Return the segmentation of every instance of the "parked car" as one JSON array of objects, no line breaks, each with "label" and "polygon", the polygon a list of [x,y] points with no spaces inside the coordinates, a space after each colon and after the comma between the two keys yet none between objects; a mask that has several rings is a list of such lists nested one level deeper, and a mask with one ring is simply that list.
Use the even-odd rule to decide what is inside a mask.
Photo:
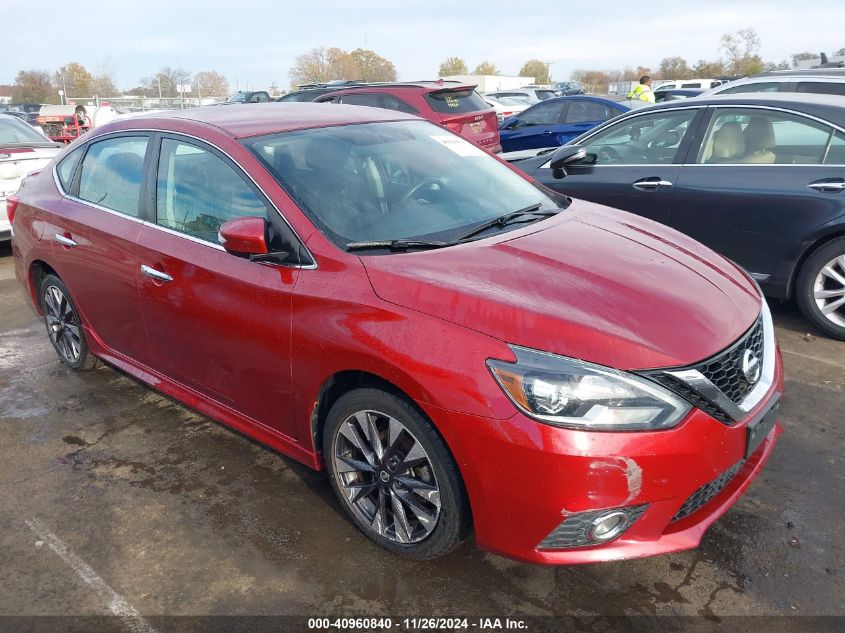
[{"label": "parked car", "polygon": [[267,91],[239,91],[229,96],[225,101],[219,103],[218,105],[243,104],[246,103],[266,103],[273,100]]},{"label": "parked car", "polygon": [[672,226],[731,258],[750,272],[769,296],[782,300],[795,297],[805,316],[829,336],[845,340],[845,113],[839,97],[807,94],[747,94],[706,97],[661,104],[645,111],[631,112],[572,141],[586,149],[587,159],[556,174],[547,155],[513,163],[545,185],[563,193],[620,208]]},{"label": "parked car", "polygon": [[489,96],[495,98],[510,97],[525,98],[534,103],[546,100],[556,96],[554,89],[542,88],[532,88],[528,87],[524,88],[501,90],[485,93],[485,96]]},{"label": "parked car", "polygon": [[583,94],[586,92],[582,84],[577,81],[572,80],[568,81],[558,82],[554,84],[554,91],[556,96],[566,96]]},{"label": "parked car", "polygon": [[365,535],[394,553],[427,559],[450,551],[473,526],[479,547],[526,561],[559,564],[638,557],[696,547],[705,530],[732,505],[765,465],[781,432],[775,418],[784,380],[770,314],[752,279],[732,263],[668,227],[590,203],[553,197],[491,154],[433,123],[386,109],[305,104],[200,108],[112,123],[85,136],[39,175],[27,179],[13,204],[16,276],[44,318],[50,340],[65,366],[88,370],[101,360],[314,469],[324,468],[345,512]]},{"label": "parked car", "polygon": [[7,215],[6,199],[17,191],[22,181],[28,173],[42,168],[49,163],[51,159],[59,153],[61,146],[48,138],[18,117],[0,113],[0,242],[5,242],[11,239],[11,222]]},{"label": "parked car", "polygon": [[674,101],[681,100],[698,96],[702,94],[704,90],[682,89],[666,89],[668,90],[656,91],[654,94],[656,103],[667,101]]},{"label": "parked car", "polygon": [[723,83],[721,79],[708,78],[700,79],[694,79],[676,80],[662,83],[654,89],[655,93],[668,90],[690,89],[697,90],[708,90],[717,87]]},{"label": "parked car", "polygon": [[491,152],[501,151],[497,117],[495,112],[475,90],[474,86],[457,82],[441,81],[422,81],[409,83],[373,83],[347,86],[319,97],[314,102],[378,107],[416,115],[448,128]]},{"label": "parked car", "polygon": [[511,97],[503,97],[498,99],[485,96],[484,99],[487,104],[493,108],[500,124],[506,118],[519,113],[530,107],[531,103],[526,99]]},{"label": "parked car", "polygon": [[337,90],[337,86],[325,86],[323,87],[307,88],[290,92],[276,99],[277,102],[309,102],[314,100],[321,96]]},{"label": "parked car", "polygon": [[570,97],[558,97],[538,103],[520,113],[505,120],[499,125],[502,148],[504,152],[558,146],[564,144],[605,121],[632,109],[650,105],[643,101],[633,101],[622,98],[593,95],[579,95]]},{"label": "parked car", "polygon": [[789,92],[840,95],[845,95],[845,69],[823,68],[819,69],[800,69],[780,71],[772,71],[732,81],[706,92],[707,96],[719,94],[739,94],[759,92],[769,93],[778,92]]}]

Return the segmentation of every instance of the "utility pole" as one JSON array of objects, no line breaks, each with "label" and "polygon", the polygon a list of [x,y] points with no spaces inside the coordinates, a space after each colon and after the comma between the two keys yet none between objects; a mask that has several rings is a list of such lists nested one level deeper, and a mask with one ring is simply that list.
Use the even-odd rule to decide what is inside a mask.
[{"label": "utility pole", "polygon": [[63,90],[62,101],[62,105],[66,105],[67,99],[67,93],[65,77],[65,73],[63,71],[62,74],[62,82]]},{"label": "utility pole", "polygon": [[161,106],[162,95],[161,80],[160,76],[157,78],[158,82],[159,102],[159,106]]}]

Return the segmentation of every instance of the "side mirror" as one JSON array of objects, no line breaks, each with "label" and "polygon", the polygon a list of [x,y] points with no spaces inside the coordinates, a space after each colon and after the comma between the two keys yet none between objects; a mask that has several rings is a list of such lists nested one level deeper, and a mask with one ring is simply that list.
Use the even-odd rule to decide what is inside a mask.
[{"label": "side mirror", "polygon": [[585,148],[579,145],[564,145],[553,153],[549,166],[553,169],[563,169],[586,158],[587,154]]},{"label": "side mirror", "polygon": [[226,251],[232,254],[242,256],[266,255],[269,251],[267,243],[267,223],[265,219],[257,216],[250,216],[228,220],[221,226],[218,235],[218,240],[224,247]]}]

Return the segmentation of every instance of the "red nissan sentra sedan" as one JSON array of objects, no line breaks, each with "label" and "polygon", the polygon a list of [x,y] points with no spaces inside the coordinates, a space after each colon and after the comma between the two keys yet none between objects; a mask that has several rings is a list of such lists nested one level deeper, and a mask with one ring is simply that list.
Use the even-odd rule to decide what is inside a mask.
[{"label": "red nissan sentra sedan", "polygon": [[274,104],[188,110],[110,123],[70,146],[42,172],[29,178],[9,205],[17,276],[44,321],[60,360],[73,368],[91,369],[99,359],[316,470],[324,468],[352,521],[373,541],[396,553],[423,559],[445,554],[473,529],[479,547],[526,561],[559,565],[637,557],[696,547],[707,527],[729,508],[762,469],[781,431],[775,418],[784,380],[769,310],[751,278],[731,262],[675,231],[640,217],[553,195],[462,137],[410,115],[369,107]]}]

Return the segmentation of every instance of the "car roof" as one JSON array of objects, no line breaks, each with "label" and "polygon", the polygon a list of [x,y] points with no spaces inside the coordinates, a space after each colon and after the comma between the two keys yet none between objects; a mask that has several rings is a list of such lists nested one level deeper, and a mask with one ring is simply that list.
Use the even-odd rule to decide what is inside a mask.
[{"label": "car roof", "polygon": [[[189,121],[211,125],[236,138],[241,138],[301,129],[386,121],[415,120],[414,116],[400,112],[365,106],[343,105],[328,106],[310,102],[270,102],[255,104],[235,104],[224,107],[200,107],[133,117],[129,120],[134,127],[146,121],[167,129],[167,121]],[[122,120],[116,119],[115,125]],[[124,126],[114,125],[119,128]]]},{"label": "car roof", "polygon": [[841,67],[837,68],[814,68],[796,69],[776,70],[768,71],[744,78],[745,79],[768,78],[781,76],[786,77],[804,76],[813,77],[822,77],[826,76],[830,77],[841,78],[845,77],[845,68]]},{"label": "car roof", "polygon": [[845,126],[845,108],[842,108],[842,97],[837,95],[830,95],[810,93],[748,93],[705,95],[693,97],[682,101],[673,101],[660,103],[653,106],[648,110],[694,107],[710,105],[755,106],[770,106],[794,110],[822,118],[840,126]]},{"label": "car roof", "polygon": [[421,88],[433,91],[444,90],[467,90],[474,89],[477,85],[469,83],[445,80],[443,81],[424,81],[402,82],[378,82],[362,83],[346,85],[340,85],[332,87],[332,92],[340,92],[355,91],[363,89],[387,89],[398,88],[402,89],[415,88]]}]

